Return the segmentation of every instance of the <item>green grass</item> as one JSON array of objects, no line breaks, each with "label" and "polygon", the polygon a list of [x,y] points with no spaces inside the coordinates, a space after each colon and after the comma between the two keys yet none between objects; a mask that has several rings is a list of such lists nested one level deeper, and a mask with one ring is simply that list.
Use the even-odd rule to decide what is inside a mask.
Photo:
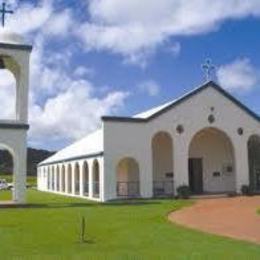
[{"label": "green grass", "polygon": [[[26,180],[28,185],[36,186],[37,182],[37,180],[36,176],[27,176]],[[5,174],[0,174],[0,179],[5,179],[7,182],[11,183],[13,179],[13,175],[7,174],[9,175]]]},{"label": "green grass", "polygon": [[[11,200],[12,198],[12,191],[1,191],[0,189],[0,201],[3,200],[1,201]],[[27,185],[33,186],[36,186],[37,184],[37,178],[34,176],[27,176],[27,181],[26,179]],[[12,179],[13,177],[12,175],[8,175],[0,174],[0,179],[5,179],[8,183],[12,183]]]},{"label": "green grass", "polygon": [[[167,219],[167,213],[190,204],[190,201],[158,200],[142,200],[134,202],[124,203],[97,204],[80,199],[70,198],[29,190],[28,195],[28,200],[31,205],[26,208],[0,208],[0,253],[1,259],[115,259],[217,259],[259,259],[260,253],[260,246],[207,234],[187,229],[170,223]],[[86,219],[86,236],[87,242],[82,244],[78,242],[79,238],[79,217],[83,215]]]}]

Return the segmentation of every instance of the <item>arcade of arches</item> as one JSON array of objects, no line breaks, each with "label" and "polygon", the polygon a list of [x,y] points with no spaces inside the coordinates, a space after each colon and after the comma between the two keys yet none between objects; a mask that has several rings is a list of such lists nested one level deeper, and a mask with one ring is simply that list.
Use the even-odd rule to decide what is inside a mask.
[{"label": "arcade of arches", "polygon": [[[193,194],[205,194],[228,193],[236,191],[236,176],[234,148],[232,142],[226,133],[216,128],[204,128],[196,133],[191,139],[188,149],[187,163],[188,173],[188,184]],[[52,166],[44,166],[40,168],[39,176],[45,176],[47,181],[47,190],[70,195],[98,199],[100,198],[100,161],[94,158],[91,162],[85,161],[80,163],[74,162]],[[170,133],[164,131],[160,131],[153,136],[151,140],[151,149],[153,185],[153,197],[166,197],[175,195],[174,176],[174,141]],[[116,193],[118,198],[134,198],[141,197],[141,175],[139,161],[132,157],[123,157],[118,162],[115,169],[116,183]],[[255,135],[248,140],[248,155],[250,182],[251,191],[260,192],[260,137]]]},{"label": "arcade of arches", "polygon": [[[91,167],[91,162],[84,161],[83,163],[74,162],[52,166],[48,166],[42,167],[38,174],[39,181],[38,182],[38,186],[41,185],[45,186],[46,182],[47,191],[49,191],[73,196],[77,196],[91,198],[100,198],[100,164],[98,160],[94,160]],[[93,171],[89,171],[90,168]]]}]

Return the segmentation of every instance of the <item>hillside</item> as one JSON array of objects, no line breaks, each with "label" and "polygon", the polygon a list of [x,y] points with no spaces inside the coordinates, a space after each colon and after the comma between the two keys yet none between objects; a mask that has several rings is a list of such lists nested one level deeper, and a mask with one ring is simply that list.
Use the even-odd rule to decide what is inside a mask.
[{"label": "hillside", "polygon": [[[45,150],[40,150],[32,148],[28,148],[27,153],[27,175],[32,176],[36,176],[37,170],[37,164],[47,158],[54,154],[56,152],[52,152]],[[3,174],[8,174],[12,173],[13,164],[11,155],[10,155],[8,151],[4,150],[0,150],[0,173]]]}]

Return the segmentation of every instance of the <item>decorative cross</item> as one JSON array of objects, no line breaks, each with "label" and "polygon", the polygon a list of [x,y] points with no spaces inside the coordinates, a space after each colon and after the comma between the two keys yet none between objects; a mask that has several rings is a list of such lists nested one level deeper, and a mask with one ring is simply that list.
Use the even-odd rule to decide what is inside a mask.
[{"label": "decorative cross", "polygon": [[201,68],[203,69],[205,73],[205,77],[206,81],[210,81],[212,78],[212,74],[214,71],[216,67],[213,64],[211,60],[212,59],[206,59],[205,63],[203,64],[202,64]]},{"label": "decorative cross", "polygon": [[2,9],[0,9],[0,13],[2,14],[2,25],[4,28],[5,24],[5,15],[8,14],[13,14],[13,11],[11,10],[7,10],[6,8],[6,4],[4,1],[2,4]]}]

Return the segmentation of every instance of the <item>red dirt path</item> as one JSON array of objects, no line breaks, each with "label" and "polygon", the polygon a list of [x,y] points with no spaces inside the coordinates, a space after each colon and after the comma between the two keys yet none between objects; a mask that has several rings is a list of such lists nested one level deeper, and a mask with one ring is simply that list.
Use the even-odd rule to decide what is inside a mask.
[{"label": "red dirt path", "polygon": [[260,244],[260,215],[257,215],[257,211],[260,207],[260,196],[255,196],[251,197],[239,197],[229,198],[207,199],[199,199],[194,205],[169,214],[169,219],[175,223],[199,230],[209,233],[225,236],[232,238],[254,242]]}]

